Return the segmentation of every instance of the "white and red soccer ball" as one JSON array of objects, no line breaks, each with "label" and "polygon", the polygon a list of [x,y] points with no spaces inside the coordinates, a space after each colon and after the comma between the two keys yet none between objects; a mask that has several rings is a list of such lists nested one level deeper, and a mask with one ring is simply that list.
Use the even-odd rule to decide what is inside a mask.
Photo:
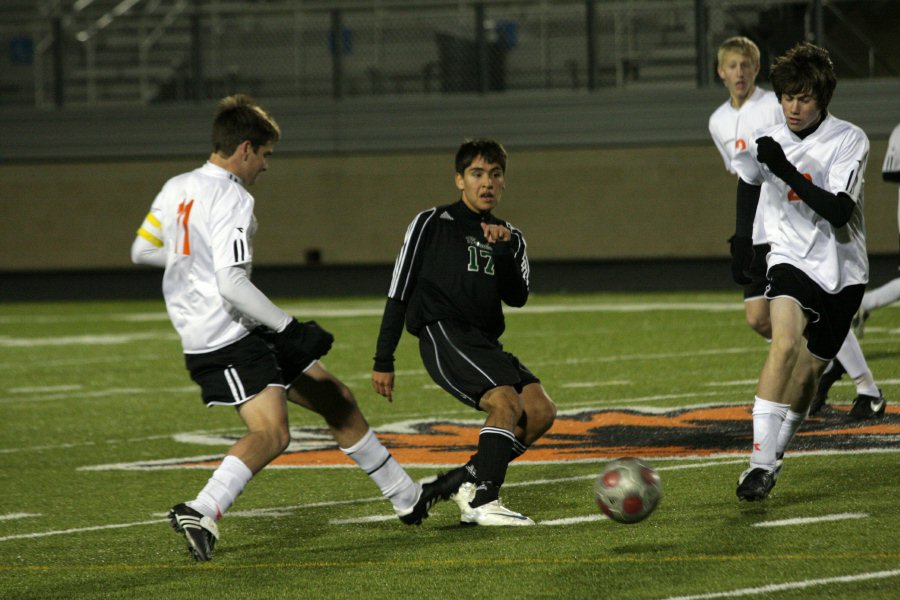
[{"label": "white and red soccer ball", "polygon": [[650,465],[639,459],[631,457],[622,457],[607,464],[595,480],[594,489],[595,501],[603,513],[611,519],[621,523],[630,524],[642,521],[656,509],[662,494],[660,477]]}]

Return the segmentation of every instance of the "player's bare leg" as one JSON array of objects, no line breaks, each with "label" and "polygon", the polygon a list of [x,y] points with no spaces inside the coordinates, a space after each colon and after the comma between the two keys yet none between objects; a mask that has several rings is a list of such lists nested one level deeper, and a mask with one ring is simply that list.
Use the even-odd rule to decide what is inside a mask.
[{"label": "player's bare leg", "polygon": [[[505,479],[507,467],[515,445],[519,443],[513,431],[523,418],[525,404],[522,397],[510,386],[499,386],[486,392],[480,400],[479,407],[489,413],[479,435],[478,451],[474,457],[475,473],[475,483],[463,483],[453,498],[461,509],[461,524],[466,525],[501,526],[534,525],[533,521],[527,517],[505,507],[499,497],[499,489]],[[533,402],[540,402],[533,391],[529,396]]]},{"label": "player's bare leg", "polygon": [[219,536],[216,522],[231,506],[253,476],[286,448],[289,438],[284,388],[272,386],[264,389],[250,400],[236,407],[240,416],[246,425],[249,432],[232,446],[227,455],[194,500],[174,506],[169,513],[170,522],[175,531],[184,535],[191,555],[198,561],[211,561],[215,544]]},{"label": "player's bare leg", "polygon": [[288,393],[288,400],[317,413],[323,417],[341,450],[358,464],[378,486],[384,496],[391,501],[398,516],[405,524],[418,524],[426,517],[431,506],[441,498],[439,491],[414,482],[378,439],[366,420],[349,388],[323,367],[318,361],[293,381]]},{"label": "player's bare leg", "polygon": [[767,358],[761,373],[757,389],[757,397],[785,404],[787,390],[803,345],[803,332],[807,323],[807,319],[799,305],[791,298],[776,298],[770,301],[770,312],[772,324],[772,341]]},{"label": "player's bare leg", "polygon": [[523,413],[514,430],[515,436],[526,448],[539,439],[554,423],[557,411],[555,403],[549,397],[540,383],[533,383],[524,387],[520,396],[523,407]]},{"label": "player's bare leg", "polygon": [[748,325],[757,333],[766,340],[770,340],[772,335],[771,322],[769,312],[769,301],[762,297],[745,300],[745,314]]},{"label": "player's bare leg", "polygon": [[369,425],[361,412],[351,391],[339,380],[317,362],[293,381],[288,391],[288,400],[322,416],[339,446],[346,448],[352,446],[362,439],[369,429]]},{"label": "player's bare leg", "polygon": [[255,474],[284,451],[289,442],[289,435],[285,393],[283,388],[272,386],[266,388],[250,400],[237,407],[238,412],[248,429],[248,433],[232,446],[228,454],[238,458]]},{"label": "player's bare leg", "polygon": [[[770,301],[770,315],[773,333],[768,355],[760,376],[752,412],[753,418],[753,448],[750,455],[750,466],[739,477],[737,495],[739,499],[753,501],[764,500],[774,486],[779,466],[777,452],[779,435],[791,409],[791,403],[797,394],[803,394],[807,386],[815,384],[815,377],[811,384],[793,379],[803,375],[805,360],[801,364],[801,371],[795,372],[801,352],[805,351],[803,334],[806,324],[806,317],[798,304],[791,298],[776,298]],[[811,399],[814,386],[808,394]]]}]

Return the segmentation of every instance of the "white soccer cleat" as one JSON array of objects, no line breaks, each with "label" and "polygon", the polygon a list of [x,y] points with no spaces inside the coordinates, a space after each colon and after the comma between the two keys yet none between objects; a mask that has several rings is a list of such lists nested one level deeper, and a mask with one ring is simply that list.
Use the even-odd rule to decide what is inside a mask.
[{"label": "white soccer cleat", "polygon": [[504,506],[499,498],[493,501],[474,508],[469,503],[474,499],[476,486],[472,483],[463,483],[457,493],[450,497],[457,503],[461,511],[460,521],[462,525],[499,526],[520,526],[535,525],[534,521],[528,517],[511,510]]},{"label": "white soccer cleat", "polygon": [[475,483],[467,482],[461,484],[456,493],[451,495],[450,497],[458,506],[461,512],[464,513],[471,509],[469,502],[474,499],[476,488]]}]

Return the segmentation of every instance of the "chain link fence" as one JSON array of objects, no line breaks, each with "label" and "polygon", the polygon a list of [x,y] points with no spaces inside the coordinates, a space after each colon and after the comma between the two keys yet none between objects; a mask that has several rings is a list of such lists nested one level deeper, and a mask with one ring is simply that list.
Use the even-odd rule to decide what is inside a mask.
[{"label": "chain link fence", "polygon": [[896,43],[890,16],[884,26],[889,35],[883,39],[869,30],[868,14],[900,15],[900,2],[863,2],[704,0],[499,0],[471,1],[409,0],[405,1],[213,0],[3,0],[0,41],[7,50],[0,78],[2,104],[51,106],[195,101],[241,91],[263,98],[333,99],[365,96],[522,93],[551,90],[582,90],[641,85],[707,86],[715,81],[715,48],[728,35],[747,34],[759,42],[766,60],[802,39],[823,40],[857,77],[897,76]]}]

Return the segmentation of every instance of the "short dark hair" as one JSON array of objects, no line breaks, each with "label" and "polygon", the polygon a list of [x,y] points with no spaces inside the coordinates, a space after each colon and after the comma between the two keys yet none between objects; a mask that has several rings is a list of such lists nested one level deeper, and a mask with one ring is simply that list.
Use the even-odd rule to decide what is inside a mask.
[{"label": "short dark hair", "polygon": [[494,140],[483,138],[468,140],[461,145],[456,153],[455,162],[456,172],[461,175],[464,174],[465,170],[477,157],[481,156],[487,163],[498,164],[505,174],[508,154],[502,145]]},{"label": "short dark hair", "polygon": [[823,111],[827,109],[837,83],[833,64],[827,50],[804,41],[796,45],[783,55],[777,58],[770,69],[770,81],[780,102],[782,95],[796,95],[808,93],[814,97],[819,108]]},{"label": "short dark hair", "polygon": [[236,94],[222,99],[217,105],[212,134],[212,142],[213,152],[227,156],[231,156],[240,144],[249,139],[254,150],[258,150],[260,146],[280,140],[281,131],[274,119],[249,96],[241,94]]}]

